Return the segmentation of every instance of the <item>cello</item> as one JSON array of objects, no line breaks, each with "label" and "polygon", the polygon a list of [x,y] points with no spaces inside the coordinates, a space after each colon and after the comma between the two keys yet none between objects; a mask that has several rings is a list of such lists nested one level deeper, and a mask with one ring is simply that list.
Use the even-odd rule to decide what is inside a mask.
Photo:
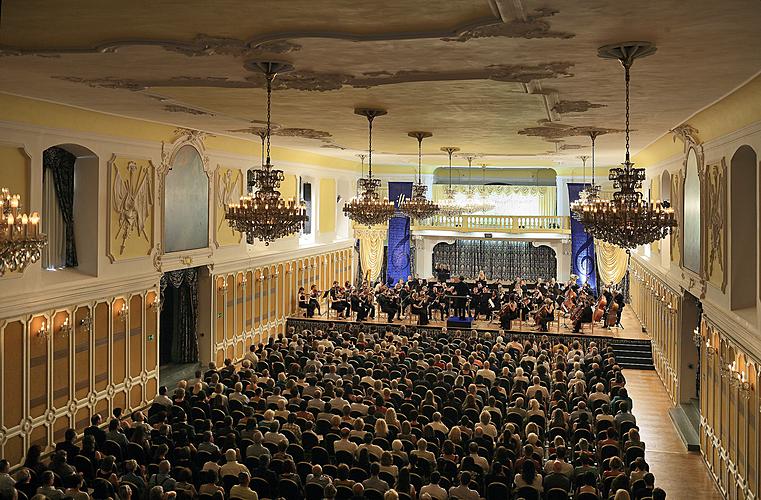
[{"label": "cello", "polygon": [[616,326],[618,319],[619,304],[614,300],[613,300],[608,310],[606,321],[606,325],[608,328]]}]

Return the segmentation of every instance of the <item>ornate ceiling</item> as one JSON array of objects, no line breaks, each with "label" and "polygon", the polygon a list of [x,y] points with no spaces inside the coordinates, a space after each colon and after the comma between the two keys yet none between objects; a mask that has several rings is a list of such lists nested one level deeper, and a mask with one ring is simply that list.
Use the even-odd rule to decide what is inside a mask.
[{"label": "ornate ceiling", "polygon": [[352,0],[249,0],[133,2],[12,0],[3,2],[0,35],[0,91],[250,139],[265,119],[263,77],[251,67],[254,60],[290,61],[296,70],[277,77],[273,113],[279,127],[275,144],[350,159],[366,147],[366,121],[352,112],[356,106],[382,106],[390,112],[376,121],[375,145],[383,164],[415,164],[417,143],[406,135],[409,130],[430,130],[434,135],[423,144],[426,164],[441,165],[446,161],[439,147],[453,144],[465,151],[484,153],[488,165],[579,165],[578,155],[587,151],[590,126],[612,132],[597,139],[601,164],[621,161],[623,117],[623,73],[618,63],[595,56],[598,45],[639,38],[657,43],[658,54],[637,62],[633,69],[633,148],[636,152],[688,117],[739,86],[761,69],[761,39],[758,35],[761,3],[746,0],[629,2],[602,0],[586,2],[518,0],[387,0],[381,3]]}]

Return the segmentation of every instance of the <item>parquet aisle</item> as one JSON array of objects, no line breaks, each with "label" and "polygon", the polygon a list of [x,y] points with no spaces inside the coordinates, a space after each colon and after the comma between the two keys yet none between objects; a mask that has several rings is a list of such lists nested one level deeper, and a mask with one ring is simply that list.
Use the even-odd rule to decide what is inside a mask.
[{"label": "parquet aisle", "polygon": [[646,444],[646,460],[656,478],[656,486],[663,488],[666,492],[669,499],[714,500],[723,498],[710,477],[699,452],[688,452],[679,437],[668,414],[671,402],[655,370],[623,370],[627,382],[626,387],[634,403],[634,412],[642,439]]}]

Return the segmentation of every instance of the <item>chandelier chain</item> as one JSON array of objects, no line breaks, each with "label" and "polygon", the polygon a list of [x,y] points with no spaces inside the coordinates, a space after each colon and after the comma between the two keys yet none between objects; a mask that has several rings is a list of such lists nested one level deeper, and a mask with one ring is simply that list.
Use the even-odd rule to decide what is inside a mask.
[{"label": "chandelier chain", "polygon": [[630,73],[631,61],[626,61],[623,63],[625,71],[625,146],[626,152],[625,159],[628,164],[630,161]]},{"label": "chandelier chain", "polygon": [[266,73],[267,87],[267,114],[266,118],[267,122],[267,133],[266,156],[266,164],[269,165],[270,163],[271,135],[271,102],[272,86],[272,82],[274,78],[274,74],[270,72]]},{"label": "chandelier chain", "polygon": [[422,176],[421,172],[422,166],[422,143],[423,137],[424,136],[420,135],[417,137],[418,141],[418,183],[422,185]]},{"label": "chandelier chain", "polygon": [[372,180],[372,142],[373,120],[374,116],[372,114],[368,114],[367,118],[368,120],[368,131],[369,129],[368,138],[368,178]]}]

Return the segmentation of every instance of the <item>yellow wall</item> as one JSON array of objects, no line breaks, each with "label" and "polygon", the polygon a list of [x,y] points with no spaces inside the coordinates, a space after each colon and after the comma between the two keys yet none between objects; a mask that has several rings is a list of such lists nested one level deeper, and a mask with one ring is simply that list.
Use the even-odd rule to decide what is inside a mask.
[{"label": "yellow wall", "polygon": [[319,202],[319,218],[318,231],[322,233],[330,233],[335,231],[336,225],[336,184],[334,179],[326,178],[320,179]]},{"label": "yellow wall", "polygon": [[284,175],[284,180],[281,184],[280,188],[281,196],[286,200],[290,199],[294,199],[297,197],[298,191],[297,179],[295,175],[289,174]]},{"label": "yellow wall", "polygon": [[[698,136],[703,143],[723,136],[761,120],[761,74],[732,93],[686,120],[685,122],[698,130]],[[638,167],[646,167],[656,164],[669,158],[682,153],[684,145],[678,140],[674,141],[672,134],[668,132],[634,156],[634,161]]]},{"label": "yellow wall", "polygon": [[[309,288],[314,283],[321,290],[327,290],[334,280],[341,282],[352,279],[353,271],[352,249],[349,248],[297,259],[286,259],[262,266],[246,268],[212,276],[213,289],[213,338],[212,359],[220,363],[226,358],[237,360],[241,359],[252,343],[265,342],[271,336],[284,331],[285,321],[288,316],[302,314],[297,305],[297,292],[299,287]],[[323,313],[328,305],[323,304]]]},{"label": "yellow wall", "polygon": [[29,159],[22,148],[0,145],[0,187],[5,187],[9,189],[12,194],[20,194],[22,203],[26,207],[28,206],[29,196],[29,172],[30,168]]},{"label": "yellow wall", "polygon": [[[99,413],[106,421],[115,407],[127,411],[145,406],[156,395],[158,371],[158,309],[151,307],[157,294],[154,289],[117,296],[105,297],[55,310],[38,311],[28,316],[0,318],[1,363],[4,386],[0,400],[0,413],[5,436],[0,441],[0,455],[14,464],[21,462],[29,446],[37,443],[46,451],[51,450],[68,428],[85,429],[93,413]],[[126,302],[129,306],[126,315],[118,316]],[[38,334],[43,325],[47,327],[48,336]],[[70,328],[68,332],[59,328],[68,321]],[[89,328],[81,321],[89,318],[92,322]]]}]

